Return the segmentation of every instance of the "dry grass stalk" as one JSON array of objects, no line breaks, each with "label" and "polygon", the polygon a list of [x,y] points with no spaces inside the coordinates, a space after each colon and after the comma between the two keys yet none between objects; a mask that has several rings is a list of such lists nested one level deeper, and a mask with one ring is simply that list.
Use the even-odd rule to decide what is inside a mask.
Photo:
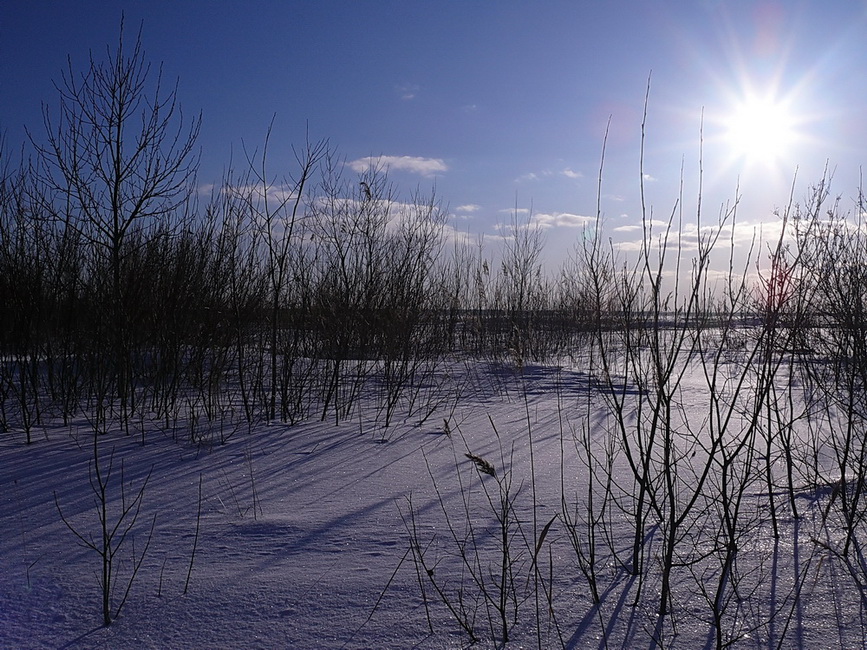
[{"label": "dry grass stalk", "polygon": [[480,472],[496,477],[495,467],[491,463],[484,459],[471,453],[465,453],[465,456],[472,461]]}]

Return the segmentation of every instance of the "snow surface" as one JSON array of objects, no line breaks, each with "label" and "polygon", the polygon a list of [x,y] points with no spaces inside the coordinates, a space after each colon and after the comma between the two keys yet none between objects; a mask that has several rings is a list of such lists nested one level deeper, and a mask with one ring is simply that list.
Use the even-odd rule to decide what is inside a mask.
[{"label": "snow surface", "polygon": [[[28,447],[19,431],[0,436],[0,647],[7,648],[452,648],[469,646],[469,639],[413,559],[409,529],[414,519],[419,546],[453,603],[462,595],[483,648],[499,644],[498,620],[461,567],[460,550],[448,525],[463,540],[471,523],[475,542],[463,548],[489,578],[497,572],[499,527],[484,491],[497,495],[496,480],[509,477],[521,530],[512,529],[518,615],[508,647],[654,647],[654,635],[667,647],[715,647],[707,604],[691,571],[676,571],[674,612],[660,619],[656,614],[658,586],[651,570],[639,594],[637,580],[610,561],[599,567],[603,602],[596,608],[558,513],[565,505],[581,508],[582,471],[573,439],[583,424],[596,422],[599,395],[580,370],[529,366],[520,374],[480,364],[465,381],[461,398],[446,404],[422,424],[411,419],[382,429],[373,403],[362,402],[350,422],[308,421],[292,426],[266,423],[236,433],[223,445],[216,438],[192,444],[183,431],[167,431],[149,422],[144,446],[138,428],[129,437],[116,430],[99,439],[104,464],[113,450],[113,496],[119,495],[121,459],[129,500],[151,472],[139,518],[118,556],[121,592],[130,570],[130,551],[140,554],[155,520],[151,542],[121,615],[108,627],[101,626],[97,554],[82,546],[62,521],[57,507],[77,530],[96,533],[95,500],[89,481],[93,436],[86,421],[45,427]],[[820,513],[829,495],[806,488],[801,502],[807,516],[797,521],[783,511],[781,535],[775,542],[766,517],[757,516],[751,534],[740,550],[746,595],[730,625],[737,647],[864,648],[865,623],[861,595],[842,565],[823,552]],[[694,372],[683,389],[683,400],[702,410],[707,390]],[[620,549],[629,548],[629,527],[613,514],[609,532]],[[478,472],[467,452],[491,462],[497,477]],[[183,594],[195,543],[201,479],[201,520],[189,587]],[[538,575],[531,560],[545,525],[554,518],[537,555]],[[619,464],[614,481],[628,489],[631,479]]]}]

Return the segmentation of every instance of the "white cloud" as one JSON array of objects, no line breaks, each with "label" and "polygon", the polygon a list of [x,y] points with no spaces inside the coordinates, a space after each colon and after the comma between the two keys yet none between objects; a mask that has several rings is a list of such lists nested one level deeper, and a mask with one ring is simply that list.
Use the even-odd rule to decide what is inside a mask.
[{"label": "white cloud", "polygon": [[411,156],[382,156],[376,157],[368,156],[351,161],[347,164],[354,172],[364,172],[372,167],[376,168],[381,167],[391,170],[405,171],[425,176],[430,176],[447,171],[448,167],[442,159],[436,158],[427,158]]},{"label": "white cloud", "polygon": [[613,242],[612,245],[615,250],[626,253],[633,252],[642,251],[644,243],[640,240],[635,241],[619,242]]},{"label": "white cloud", "polygon": [[450,224],[446,223],[443,227],[443,235],[446,242],[459,244],[465,246],[473,246],[476,241],[476,235],[471,235],[469,231],[459,230]]},{"label": "white cloud", "polygon": [[537,213],[532,216],[531,224],[545,229],[553,227],[583,227],[595,219],[593,217],[563,212],[550,213],[552,214],[542,213]]},{"label": "white cloud", "polygon": [[[652,229],[654,234],[658,234],[665,229],[668,225],[667,221],[657,220],[650,220],[647,225]],[[642,230],[644,226],[640,224],[634,224],[618,226],[612,229],[613,232],[633,232]]]},{"label": "white cloud", "polygon": [[562,169],[561,174],[571,179],[576,179],[583,178],[583,173],[575,171],[570,168],[567,168],[563,170]]},{"label": "white cloud", "polygon": [[[699,239],[707,240],[718,237],[718,248],[725,251],[730,244],[737,249],[746,250],[754,246],[762,233],[762,228],[769,224],[741,223],[703,226],[699,229],[694,223],[686,223],[678,233],[674,226],[667,236],[667,245],[673,250],[678,246],[685,254],[698,250]],[[666,238],[667,221],[651,220],[649,225],[653,228],[648,241],[650,248],[656,250]],[[633,252],[643,250],[644,239],[640,239],[615,243],[615,247],[622,252]],[[613,232],[624,233],[641,231],[642,225],[626,225],[613,228]],[[774,224],[770,224],[770,240],[774,242],[779,235],[779,228]]]},{"label": "white cloud", "polygon": [[704,226],[699,230],[694,223],[685,224],[681,232],[685,238],[696,241],[700,238],[714,237],[719,230],[719,241],[721,247],[733,242],[735,246],[751,246],[763,238],[767,241],[775,243],[779,239],[781,223],[777,222],[765,223],[738,222],[724,224],[723,226],[711,225]]},{"label": "white cloud", "polygon": [[481,206],[474,204],[464,204],[466,205],[457,206],[455,209],[457,212],[470,213],[474,213],[480,210]]}]

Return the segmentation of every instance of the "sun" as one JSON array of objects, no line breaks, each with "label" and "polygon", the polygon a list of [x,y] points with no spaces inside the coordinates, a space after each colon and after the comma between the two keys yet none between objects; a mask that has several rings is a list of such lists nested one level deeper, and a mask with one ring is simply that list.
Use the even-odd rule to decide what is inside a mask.
[{"label": "sun", "polygon": [[742,160],[746,166],[758,165],[770,168],[776,167],[789,161],[798,139],[797,121],[788,103],[769,95],[763,96],[754,94],[742,98],[734,104],[723,121],[723,137],[733,158]]}]

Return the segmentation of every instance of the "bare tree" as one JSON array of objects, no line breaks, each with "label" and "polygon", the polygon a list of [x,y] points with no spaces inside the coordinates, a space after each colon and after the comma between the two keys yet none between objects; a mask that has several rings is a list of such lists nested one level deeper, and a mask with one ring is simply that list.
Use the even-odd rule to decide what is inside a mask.
[{"label": "bare tree", "polygon": [[100,259],[107,274],[106,291],[115,381],[124,414],[128,405],[129,365],[127,356],[131,323],[129,309],[135,299],[124,283],[125,274],[135,274],[124,265],[132,241],[149,225],[170,220],[172,213],[189,202],[198,159],[193,151],[201,123],[200,116],[186,121],[177,102],[177,84],[165,91],[160,67],[154,75],[144,56],[140,30],[131,49],[126,45],[122,21],[117,46],[106,50],[106,60],[98,61],[91,55],[87,71],[77,74],[70,59],[56,87],[60,96],[56,114],[47,105],[43,107],[43,120],[48,144],[39,144],[29,135],[39,155],[39,177],[56,195],[58,210],[67,227],[79,232]]}]

